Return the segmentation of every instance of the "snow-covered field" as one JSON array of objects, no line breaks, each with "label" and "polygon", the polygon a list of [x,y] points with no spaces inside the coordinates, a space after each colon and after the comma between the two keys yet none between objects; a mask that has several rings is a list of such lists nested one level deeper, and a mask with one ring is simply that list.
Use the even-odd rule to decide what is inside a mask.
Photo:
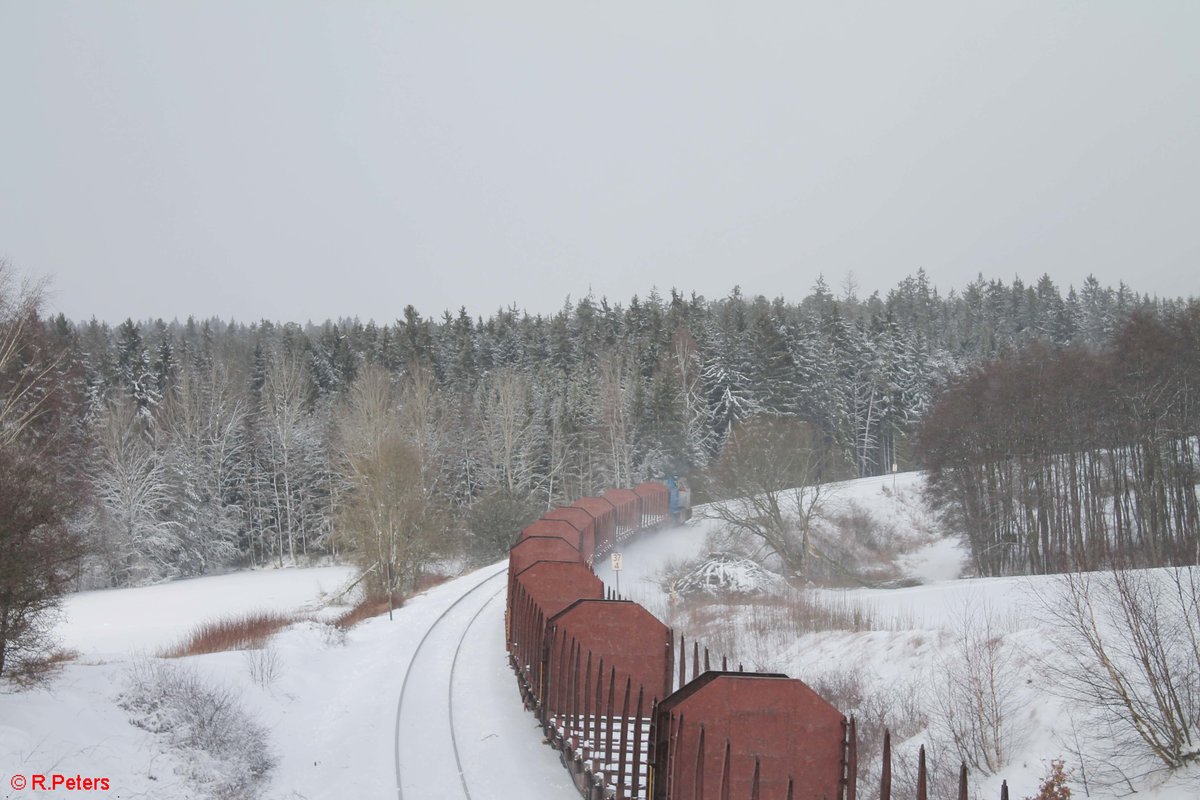
[{"label": "snow-covered field", "polygon": [[[191,670],[204,684],[234,697],[265,730],[278,762],[264,796],[284,799],[397,798],[398,769],[406,800],[459,796],[461,780],[468,780],[474,798],[504,798],[519,778],[531,800],[567,800],[576,795],[554,753],[542,744],[540,729],[522,707],[503,647],[502,563],[442,584],[407,602],[390,622],[385,615],[359,624],[342,639],[326,624],[305,621],[273,637],[266,650],[222,653],[169,660],[153,658],[153,653],[184,636],[198,622],[222,615],[255,610],[313,610],[352,574],[348,568],[269,570],[174,582],[152,587],[83,593],[69,597],[59,633],[63,644],[80,652],[47,686],[22,691],[0,684],[0,798],[46,798],[50,793],[10,790],[12,775],[53,774],[108,777],[111,797],[196,798],[213,794],[216,784],[200,784],[194,776],[198,767],[224,768],[194,753],[173,751],[165,739],[130,723],[131,714],[117,704],[132,672],[151,662],[172,670]],[[451,689],[458,746],[465,773],[462,779],[447,739]],[[403,707],[399,699],[414,652],[432,629],[408,680]]]},{"label": "snow-covered field", "polygon": [[[138,716],[119,704],[134,675],[147,676],[149,663],[190,672],[198,681],[240,705],[266,732],[263,739],[278,761],[263,796],[283,800],[354,797],[411,800],[461,796],[467,784],[473,797],[566,800],[578,796],[530,714],[523,710],[503,651],[502,563],[442,584],[406,602],[392,621],[380,616],[341,635],[319,620],[335,612],[323,603],[353,576],[346,567],[253,571],[133,589],[81,593],[67,598],[58,632],[61,645],[79,653],[45,686],[22,690],[0,683],[0,798],[45,797],[50,793],[10,791],[10,776],[37,773],[108,777],[113,797],[193,798],[214,795],[218,783],[203,783],[205,770],[221,772],[222,761],[171,747],[169,737],[149,731],[157,717]],[[957,541],[944,535],[919,503],[920,476],[904,475],[841,483],[826,504],[828,515],[867,514],[885,534],[904,588],[819,589],[803,595],[840,613],[856,610],[864,622],[855,629],[803,630],[786,589],[767,602],[720,602],[691,606],[660,585],[665,568],[707,553],[710,521],[700,520],[624,543],[620,590],[676,626],[754,668],[778,670],[806,680],[860,718],[913,715],[920,720],[897,731],[899,757],[910,758],[918,743],[930,743],[934,759],[957,768],[957,757],[937,745],[937,698],[963,637],[964,620],[988,621],[1007,687],[1013,733],[997,776],[972,773],[978,798],[997,798],[1000,775],[1008,779],[1014,800],[1032,794],[1050,759],[1063,757],[1074,771],[1076,796],[1084,796],[1083,774],[1071,753],[1076,735],[1068,703],[1055,693],[1045,664],[1056,636],[1053,578],[964,579],[965,553]],[[263,610],[304,612],[312,618],[275,635],[266,649],[165,660],[155,656],[203,621],[229,614]],[[1140,796],[1151,800],[1192,800],[1200,795],[1200,775],[1195,770],[1170,785],[1139,784]],[[599,576],[615,587],[617,579],[605,563],[596,565]],[[1102,790],[1089,780],[1090,797],[1103,797],[1126,793]]]}]

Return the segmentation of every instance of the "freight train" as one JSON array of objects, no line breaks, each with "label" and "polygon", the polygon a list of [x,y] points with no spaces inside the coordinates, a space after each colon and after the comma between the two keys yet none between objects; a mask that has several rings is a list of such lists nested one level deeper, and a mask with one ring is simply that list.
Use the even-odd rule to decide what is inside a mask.
[{"label": "freight train", "polygon": [[856,763],[855,724],[801,681],[778,674],[746,672],[724,660],[716,665],[707,649],[685,641],[644,608],[609,591],[591,568],[621,541],[686,519],[690,512],[686,488],[671,477],[665,482],[647,482],[630,489],[614,489],[554,510],[524,529],[510,551],[506,619],[508,654],[526,705],[542,724],[549,744],[558,748],[582,795],[590,800],[730,800],[855,800]]}]

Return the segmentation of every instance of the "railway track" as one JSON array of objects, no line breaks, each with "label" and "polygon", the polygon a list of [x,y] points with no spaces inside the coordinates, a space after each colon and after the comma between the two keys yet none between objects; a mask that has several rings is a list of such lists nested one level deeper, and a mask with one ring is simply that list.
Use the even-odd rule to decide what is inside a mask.
[{"label": "railway track", "polygon": [[[453,698],[454,676],[464,643],[475,622],[492,601],[502,593],[505,587],[506,567],[493,573],[462,594],[435,619],[419,642],[407,667],[397,704],[395,732],[395,757],[397,800],[422,800],[434,797],[444,798],[460,792],[468,800],[473,800],[463,768],[455,727]],[[454,768],[450,769],[445,752],[453,753]]]}]

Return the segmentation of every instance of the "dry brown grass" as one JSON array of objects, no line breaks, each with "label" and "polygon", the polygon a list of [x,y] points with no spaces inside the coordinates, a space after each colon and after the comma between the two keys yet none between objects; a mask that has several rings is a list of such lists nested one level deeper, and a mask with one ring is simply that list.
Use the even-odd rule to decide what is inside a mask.
[{"label": "dry brown grass", "polygon": [[422,592],[444,583],[457,576],[449,574],[425,573],[418,577],[414,591],[414,594]]},{"label": "dry brown grass", "polygon": [[162,652],[161,657],[174,658],[235,650],[259,648],[275,633],[300,620],[301,616],[270,611],[258,611],[206,621],[191,632],[186,639]]},{"label": "dry brown grass", "polygon": [[42,656],[21,661],[5,675],[21,688],[28,688],[45,684],[59,672],[65,663],[76,660],[80,655],[78,651],[67,649],[58,648]]},{"label": "dry brown grass", "polygon": [[[356,605],[333,620],[331,624],[342,631],[346,631],[364,620],[387,613],[389,607],[387,595],[382,593],[375,593],[359,601]],[[455,576],[431,573],[426,573],[418,577],[413,594],[422,592],[451,580]],[[407,597],[397,592],[393,594],[391,608],[396,609],[401,608]]]},{"label": "dry brown grass", "polygon": [[[388,612],[389,606],[387,594],[376,594],[363,599],[353,607],[332,621],[333,626],[343,631],[348,630],[362,621]],[[397,593],[393,595],[391,608],[399,608],[404,602],[404,597]]]}]

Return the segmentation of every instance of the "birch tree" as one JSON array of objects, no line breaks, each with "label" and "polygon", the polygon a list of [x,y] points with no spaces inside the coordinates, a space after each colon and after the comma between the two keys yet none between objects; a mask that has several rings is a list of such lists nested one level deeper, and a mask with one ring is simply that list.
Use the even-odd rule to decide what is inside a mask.
[{"label": "birch tree", "polygon": [[530,451],[530,439],[533,423],[529,382],[525,376],[510,367],[494,371],[481,385],[478,393],[476,418],[482,430],[482,440],[487,452],[491,485],[502,487],[512,497],[527,494],[532,483],[536,456]]},{"label": "birch tree", "polygon": [[422,435],[421,426],[407,428],[417,420],[430,423],[424,411],[410,408],[407,416],[402,410],[405,399],[419,404],[426,396],[420,391],[414,399],[411,383],[407,391],[397,390],[386,371],[368,366],[357,376],[337,413],[336,423],[339,457],[348,479],[348,490],[341,496],[339,518],[341,533],[376,590],[387,595],[413,590],[427,560],[444,544],[448,520],[435,486],[437,477],[428,454],[423,454],[412,433]]},{"label": "birch tree", "polygon": [[275,509],[276,558],[282,567],[285,551],[289,561],[295,564],[297,551],[297,535],[300,525],[301,512],[298,495],[301,483],[299,472],[303,464],[300,453],[304,439],[309,432],[306,422],[304,405],[310,389],[308,376],[298,356],[280,349],[271,363],[262,390],[266,451],[270,468],[269,483]]}]

